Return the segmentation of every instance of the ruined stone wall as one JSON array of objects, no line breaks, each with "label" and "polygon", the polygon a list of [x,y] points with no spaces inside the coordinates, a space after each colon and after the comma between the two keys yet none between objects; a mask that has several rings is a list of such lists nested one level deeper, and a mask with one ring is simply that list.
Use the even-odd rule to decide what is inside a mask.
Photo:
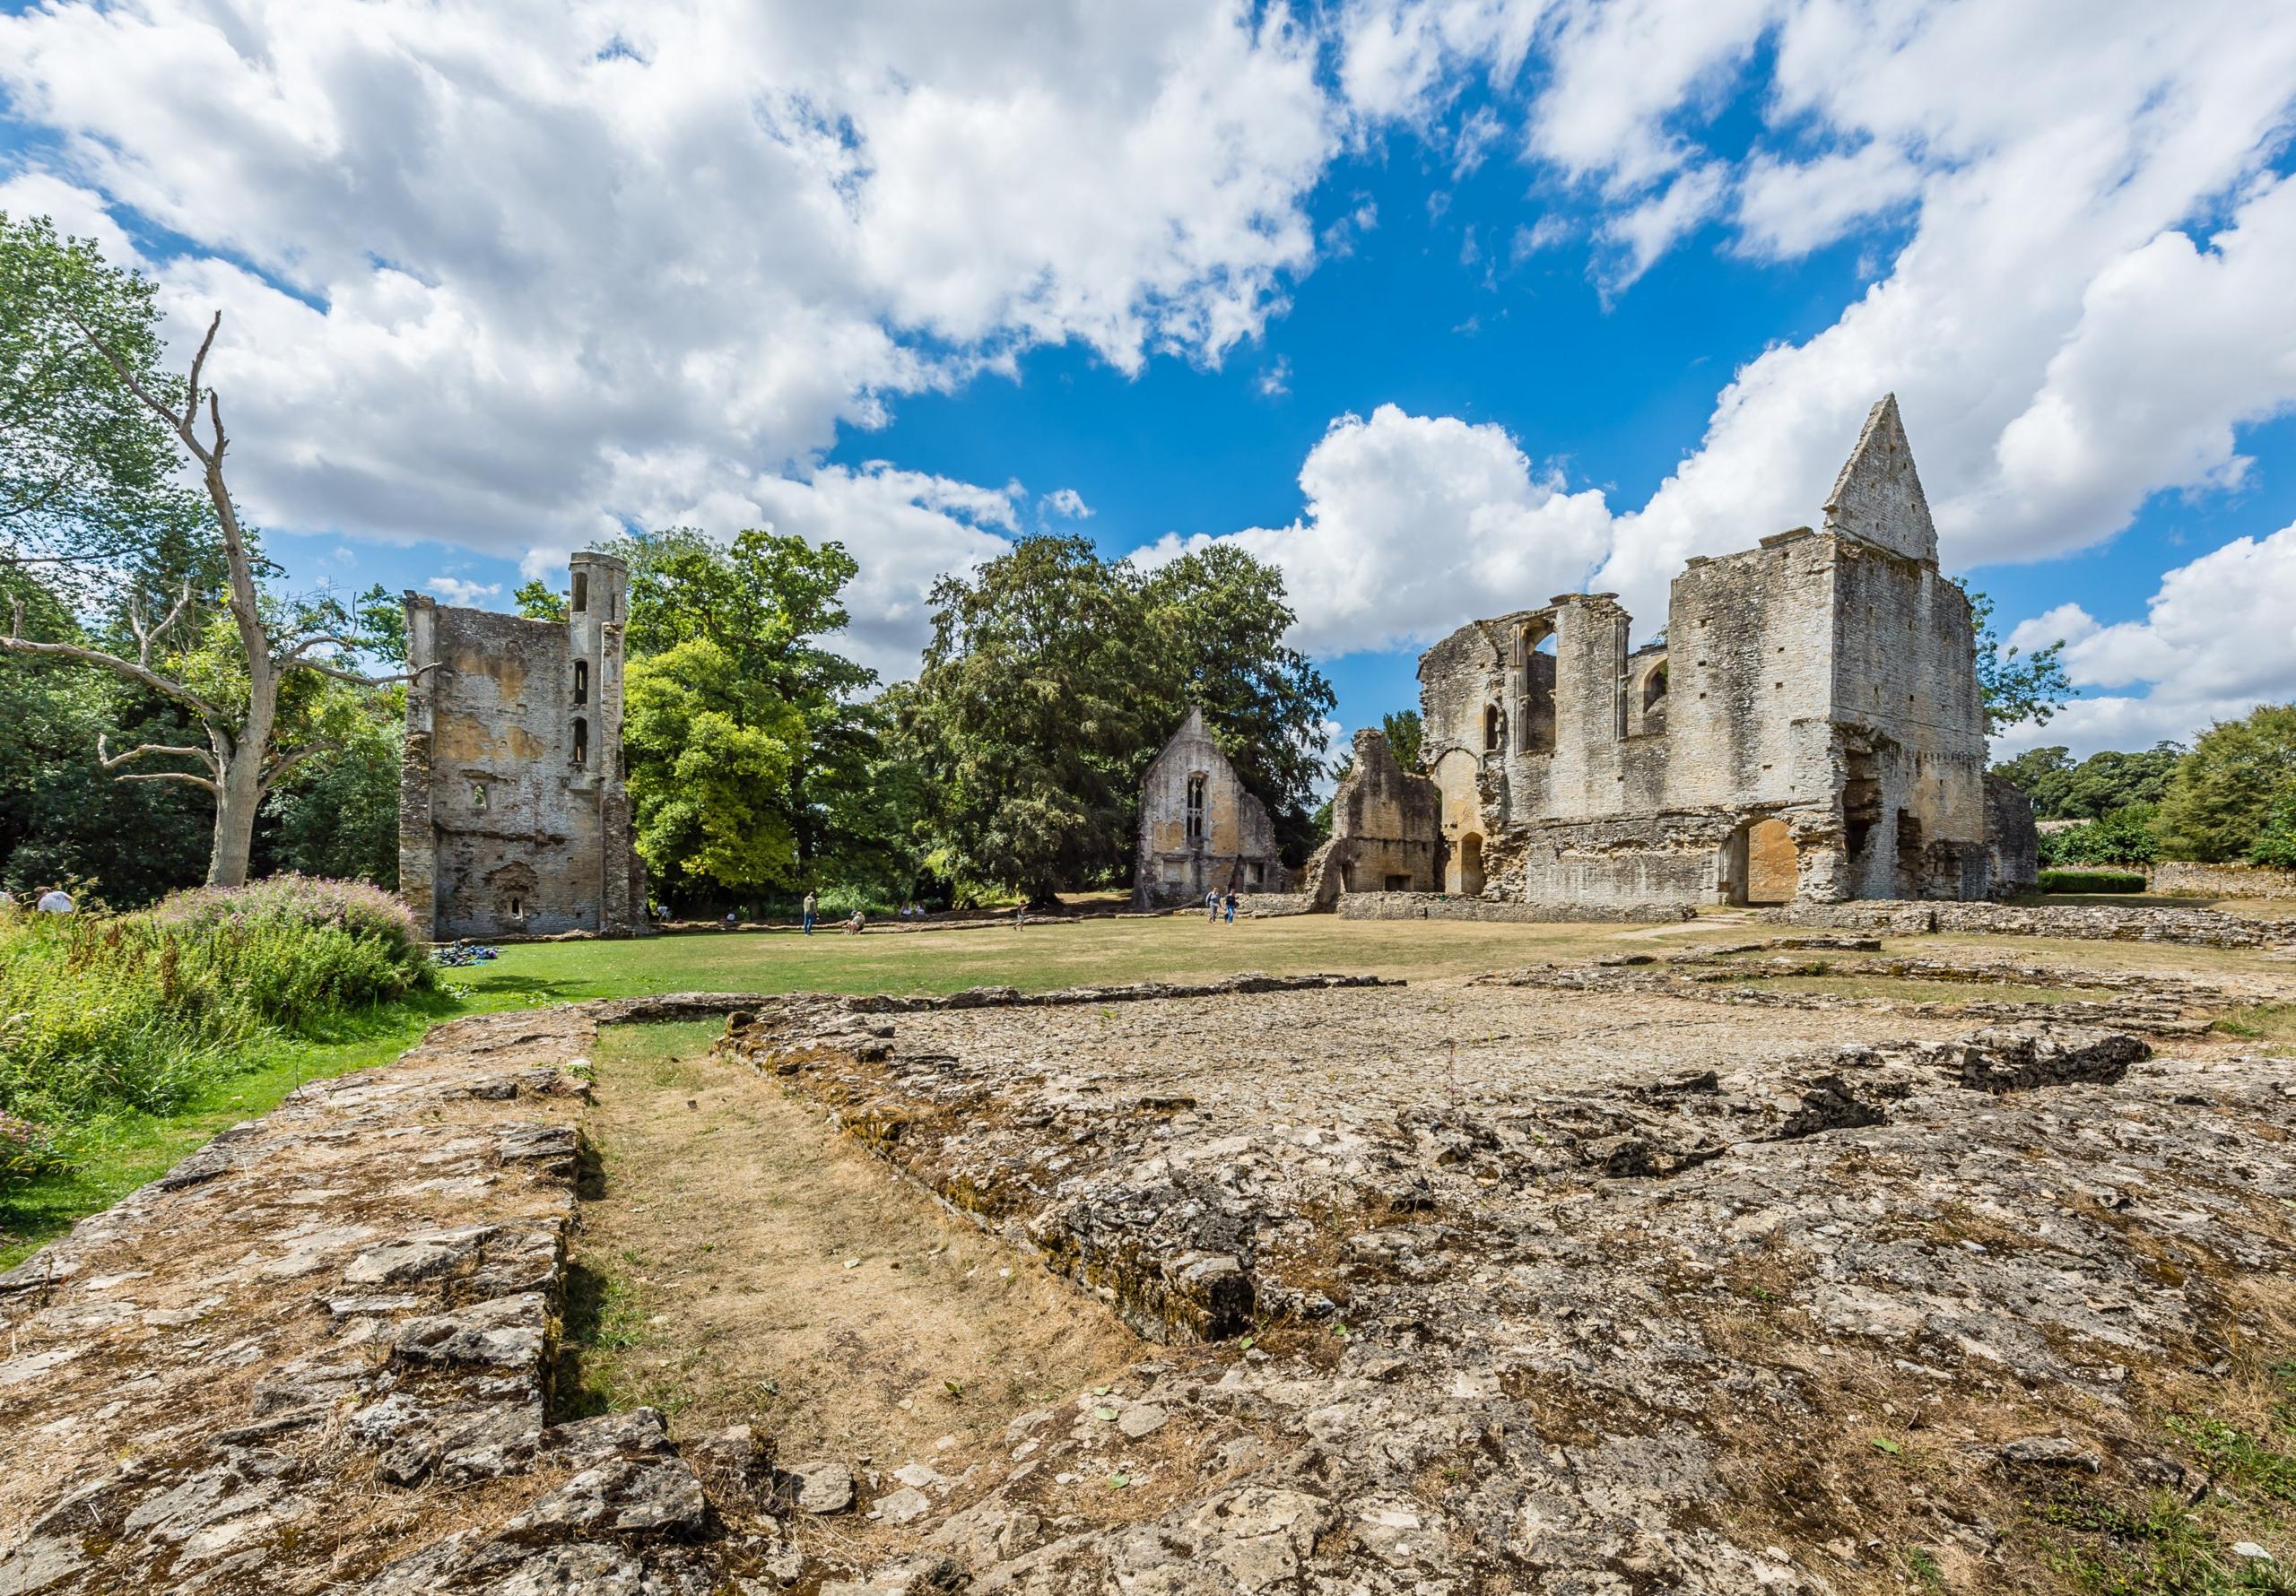
[{"label": "ruined stone wall", "polygon": [[[1200,709],[1192,708],[1186,721],[1151,765],[1143,780],[1135,864],[1135,904],[1142,909],[1201,900],[1212,889],[1243,894],[1289,891],[1292,876],[1283,864],[1274,827],[1263,802],[1250,792],[1208,733]],[[1191,832],[1190,786],[1201,781],[1201,803]]]},{"label": "ruined stone wall", "polygon": [[2296,871],[2277,870],[2240,864],[2207,864],[2187,862],[2164,862],[2151,868],[2150,889],[2155,893],[2207,895],[2232,898],[2296,898]]},{"label": "ruined stone wall", "polygon": [[1893,898],[1983,898],[1993,887],[1997,856],[2016,867],[2018,837],[1995,844],[1984,787],[1985,743],[1968,599],[1936,570],[1935,535],[1892,400],[1876,405],[1829,500],[1824,531],[1797,528],[1728,556],[1693,558],[1671,586],[1665,643],[1631,652],[1631,619],[1610,594],[1562,594],[1548,607],[1465,626],[1423,655],[1420,672],[1427,765],[1439,788],[1447,891],[1586,904]]},{"label": "ruined stone wall", "polygon": [[422,672],[410,694],[401,801],[401,890],[435,938],[528,936],[578,932],[632,935],[642,920],[643,876],[635,867],[621,742],[627,568],[606,556],[577,555],[571,575],[580,605],[563,624],[446,605],[413,593],[405,594],[410,663]]},{"label": "ruined stone wall", "polygon": [[1433,780],[1401,768],[1380,730],[1367,727],[1354,734],[1352,769],[1333,797],[1333,835],[1301,872],[1303,889],[1319,906],[1329,906],[1347,893],[1384,890],[1433,891],[1442,878],[1441,794]]},{"label": "ruined stone wall", "polygon": [[2014,784],[2002,776],[1988,775],[1984,779],[1991,892],[1998,898],[2035,890],[2039,878],[2039,831],[2029,799]]}]

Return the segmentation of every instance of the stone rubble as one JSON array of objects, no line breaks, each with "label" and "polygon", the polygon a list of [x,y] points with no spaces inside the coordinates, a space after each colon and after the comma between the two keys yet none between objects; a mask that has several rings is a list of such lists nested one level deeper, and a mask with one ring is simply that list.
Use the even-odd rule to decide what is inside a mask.
[{"label": "stone rubble", "polygon": [[[2161,1058],[2133,1028],[1970,1024],[1913,1006],[1736,1012],[1642,973],[1696,974],[1696,963],[1603,966],[1637,981],[1396,987],[1318,977],[911,999],[672,997],[456,1021],[392,1068],[310,1085],[0,1279],[0,1596],[107,1591],[760,1596],[761,1592],[1181,1596],[1293,1592],[1854,1592],[1896,1586],[1905,1547],[1925,1548],[1952,1589],[2048,1590],[2029,1505],[2072,1492],[2128,1507],[2208,1475],[2168,1418],[2239,1404],[2296,1332],[2296,1077],[2221,1038],[2179,1035]],[[675,1441],[652,1410],[548,1423],[566,1231],[576,1217],[585,1067],[602,1019],[731,1011],[722,1050],[819,1103],[896,1170],[1101,1298],[1159,1345],[1118,1381],[1014,1415],[997,1445],[937,1443],[929,1458],[777,1460],[771,1440],[742,1427]],[[1769,952],[1873,954],[1822,936]],[[2288,1555],[2257,1519],[2254,1555]]]}]

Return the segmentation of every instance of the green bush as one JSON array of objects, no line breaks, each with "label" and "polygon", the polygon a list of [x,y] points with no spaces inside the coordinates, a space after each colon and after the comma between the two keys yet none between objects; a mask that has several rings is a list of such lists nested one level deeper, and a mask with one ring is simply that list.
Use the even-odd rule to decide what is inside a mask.
[{"label": "green bush", "polygon": [[68,1144],[71,1132],[120,1111],[170,1113],[204,1085],[252,1062],[260,1048],[286,1037],[314,1036],[345,1017],[438,987],[437,978],[404,906],[370,886],[289,876],[230,890],[205,889],[176,895],[153,909],[113,918],[88,913],[62,917],[0,910],[0,1111],[52,1127],[59,1142]]},{"label": "green bush", "polygon": [[2039,872],[2039,889],[2045,893],[2099,893],[2119,894],[2141,893],[2146,889],[2147,879],[2142,873],[2097,870],[2044,870]]},{"label": "green bush", "polygon": [[2160,857],[2161,848],[2156,828],[2156,805],[2131,804],[2115,811],[2096,820],[2042,834],[2039,839],[2039,863],[2044,866],[2152,863]]},{"label": "green bush", "polygon": [[2258,866],[2285,870],[2296,870],[2296,786],[2292,786],[2276,800],[2269,818],[2248,853],[2248,863]]}]

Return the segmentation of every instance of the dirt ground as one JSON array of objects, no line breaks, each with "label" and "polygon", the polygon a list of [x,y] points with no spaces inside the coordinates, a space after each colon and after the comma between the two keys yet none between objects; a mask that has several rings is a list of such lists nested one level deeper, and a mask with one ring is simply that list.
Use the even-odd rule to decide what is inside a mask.
[{"label": "dirt ground", "polygon": [[590,1134],[602,1165],[571,1252],[578,1275],[568,1326],[574,1366],[561,1372],[560,1407],[571,1411],[648,1404],[665,1410],[674,1435],[695,1436],[744,1422],[774,1437],[784,1465],[816,1459],[864,1460],[886,1473],[918,1460],[952,1476],[978,1459],[1015,1414],[1116,1382],[1152,1349],[1092,1302],[935,1203],[834,1131],[819,1112],[752,1070],[706,1056],[719,1025],[610,1028],[601,1036]]}]

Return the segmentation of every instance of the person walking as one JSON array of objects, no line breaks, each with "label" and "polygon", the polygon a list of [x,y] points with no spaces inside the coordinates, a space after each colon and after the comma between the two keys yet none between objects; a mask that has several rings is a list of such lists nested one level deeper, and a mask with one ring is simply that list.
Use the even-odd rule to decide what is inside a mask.
[{"label": "person walking", "polygon": [[1225,894],[1225,922],[1232,926],[1234,921],[1237,905],[1237,896],[1232,888]]},{"label": "person walking", "polygon": [[1216,923],[1219,910],[1219,894],[1217,889],[1207,889],[1205,902],[1207,923]]},{"label": "person walking", "polygon": [[813,928],[817,906],[815,894],[810,889],[804,897],[802,906],[804,933],[810,935]]}]

